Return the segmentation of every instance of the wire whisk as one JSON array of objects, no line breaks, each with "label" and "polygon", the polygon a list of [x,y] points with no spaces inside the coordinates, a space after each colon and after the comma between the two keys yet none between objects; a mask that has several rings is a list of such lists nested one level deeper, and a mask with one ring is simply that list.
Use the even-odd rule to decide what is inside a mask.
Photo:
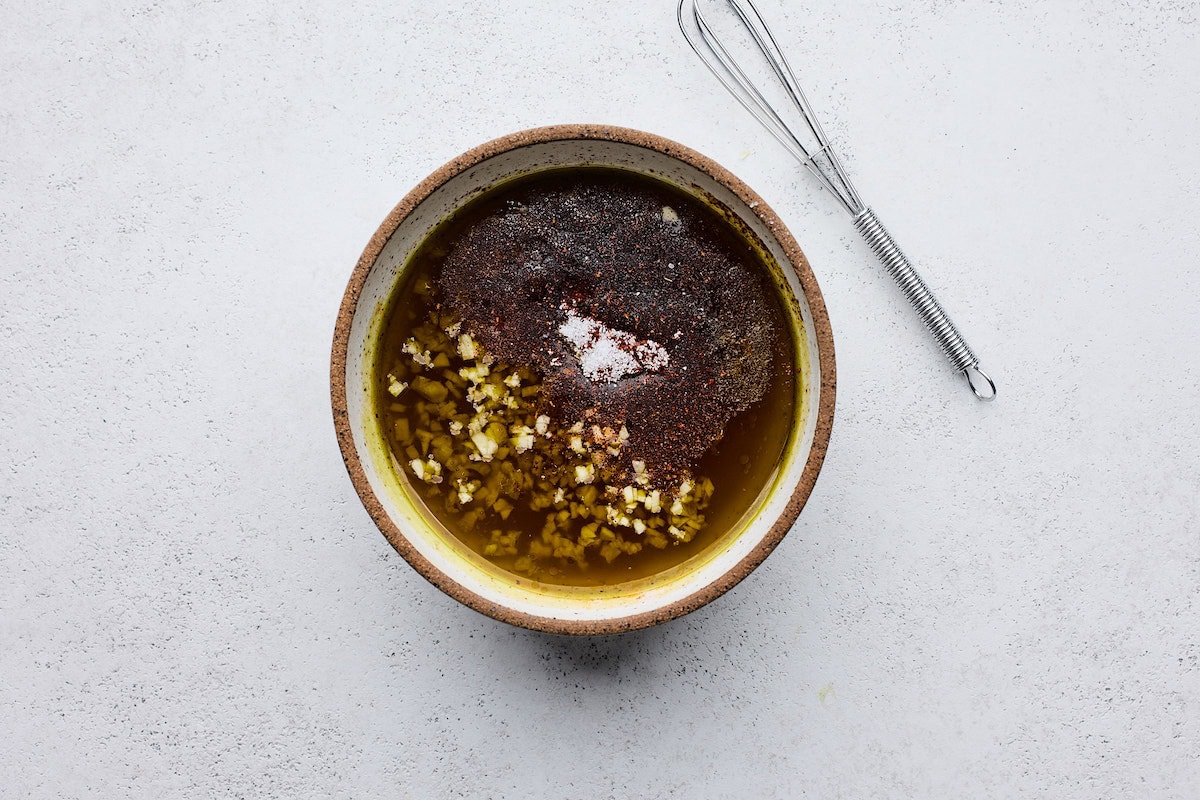
[{"label": "wire whisk", "polygon": [[783,52],[752,0],[726,0],[782,86],[803,125],[789,126],[751,80],[708,23],[697,0],[680,0],[677,16],[680,30],[693,50],[733,96],[820,182],[852,217],[853,223],[912,305],[956,371],[963,373],[972,392],[982,400],[994,400],[997,390],[991,377],[979,367],[979,359],[871,208],[860,197],[812,109]]}]

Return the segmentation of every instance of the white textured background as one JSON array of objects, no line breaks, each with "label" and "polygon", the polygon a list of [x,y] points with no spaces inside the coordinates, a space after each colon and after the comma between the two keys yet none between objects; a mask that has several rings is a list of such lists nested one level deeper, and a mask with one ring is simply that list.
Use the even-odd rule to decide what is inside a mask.
[{"label": "white textured background", "polygon": [[[671,2],[260,2],[24,3],[0,2],[0,797],[298,797],[831,798],[917,797],[1196,798],[1200,785],[1200,455],[1196,361],[1200,348],[1200,15],[1195,2],[807,2],[763,1],[858,181],[1002,384],[999,403],[977,404],[945,366],[836,206],[726,97],[677,36]],[[825,472],[793,533],[753,577],[704,610],[657,629],[614,638],[571,640],[514,630],[458,606],[425,583],[388,547],[358,503],[335,446],[327,394],[327,360],[335,312],[352,265],[379,221],[412,184],[467,147],[527,125],[582,121],[632,125],[682,141],[730,166],[779,210],[809,255],[830,307],[839,358],[838,414]]]}]

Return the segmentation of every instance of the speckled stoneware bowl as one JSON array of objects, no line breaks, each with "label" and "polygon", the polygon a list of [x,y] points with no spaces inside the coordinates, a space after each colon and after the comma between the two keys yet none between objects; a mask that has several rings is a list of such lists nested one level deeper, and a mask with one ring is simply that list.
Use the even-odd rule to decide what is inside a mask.
[{"label": "speckled stoneware bowl", "polygon": [[[417,186],[390,213],[368,243],[351,276],[337,320],[332,354],[331,391],[336,432],[350,477],[368,512],[390,543],[423,576],[452,597],[478,611],[516,625],[557,633],[602,634],[647,627],[695,610],[730,589],[765,559],[792,526],[813,488],[825,454],[833,418],[835,375],[832,335],[820,290],[801,249],[773,211],[747,186],[713,161],[672,141],[638,131],[607,126],[571,125],[526,130],[483,144],[448,163]],[[466,548],[427,511],[391,455],[379,425],[368,382],[389,296],[398,284],[414,249],[440,221],[473,197],[505,180],[542,169],[577,165],[601,165],[631,169],[663,179],[722,208],[776,263],[774,281],[783,295],[798,351],[797,417],[780,465],[749,511],[725,535],[679,566],[640,580],[597,588],[542,584],[504,571]]]}]

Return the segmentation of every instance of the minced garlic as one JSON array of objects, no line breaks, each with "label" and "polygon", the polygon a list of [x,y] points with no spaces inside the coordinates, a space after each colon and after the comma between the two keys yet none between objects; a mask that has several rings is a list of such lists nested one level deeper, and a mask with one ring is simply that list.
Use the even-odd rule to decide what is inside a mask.
[{"label": "minced garlic", "polygon": [[[713,490],[709,479],[685,478],[674,491],[651,490],[652,477],[645,461],[635,459],[620,484],[613,484],[613,468],[631,439],[627,427],[619,422],[607,425],[577,420],[563,428],[549,414],[536,412],[540,388],[533,373],[500,364],[456,324],[420,325],[402,348],[406,361],[386,375],[386,390],[395,398],[412,389],[413,399],[405,404],[406,415],[394,421],[395,442],[405,455],[407,471],[432,492],[439,492],[448,510],[461,515],[464,530],[490,532],[481,552],[492,558],[512,558],[511,569],[532,573],[570,561],[584,568],[591,553],[606,561],[639,552],[643,547],[661,548],[691,540],[704,524],[703,510]],[[509,523],[510,517],[522,509],[545,514],[541,534],[526,529],[527,521]]]}]

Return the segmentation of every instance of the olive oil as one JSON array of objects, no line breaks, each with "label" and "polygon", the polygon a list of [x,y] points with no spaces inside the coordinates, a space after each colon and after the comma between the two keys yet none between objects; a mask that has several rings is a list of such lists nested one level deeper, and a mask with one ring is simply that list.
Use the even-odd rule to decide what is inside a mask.
[{"label": "olive oil", "polygon": [[[715,210],[665,182],[632,172],[585,167],[544,172],[506,183],[469,202],[437,228],[416,250],[390,302],[372,376],[381,430],[426,508],[468,547],[507,570],[550,583],[600,586],[645,577],[685,561],[721,536],[752,505],[780,462],[796,412],[795,338],[759,251]],[[584,315],[618,331],[612,342],[642,342],[622,356],[634,373],[605,372],[600,380],[587,378],[584,355],[558,335],[560,322]],[[627,357],[649,342],[662,357],[645,364]]]}]

